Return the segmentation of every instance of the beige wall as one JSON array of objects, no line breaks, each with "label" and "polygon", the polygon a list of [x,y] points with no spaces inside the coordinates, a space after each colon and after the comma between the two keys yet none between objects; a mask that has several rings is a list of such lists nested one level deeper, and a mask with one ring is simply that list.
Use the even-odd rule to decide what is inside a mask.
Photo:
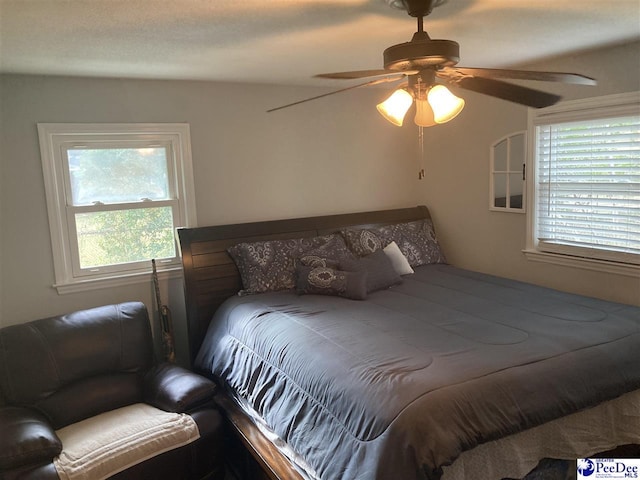
[{"label": "beige wall", "polygon": [[[521,251],[525,247],[526,215],[488,211],[490,146],[496,140],[508,134],[527,129],[527,108],[465,91],[466,109],[451,123],[428,129],[425,140],[428,156],[423,196],[423,202],[430,206],[443,244],[450,262],[461,267],[522,280],[578,293],[627,303],[640,305],[640,279],[568,267],[527,261]],[[597,87],[556,85],[530,82],[530,86],[560,94],[566,99],[573,99],[640,90],[640,42],[526,66],[530,69],[577,72],[596,78],[599,83]]]},{"label": "beige wall", "polygon": [[[266,109],[325,92],[319,89],[223,84],[199,82],[119,80],[6,75],[0,78],[0,102],[2,125],[0,140],[0,258],[2,262],[0,326],[108,303],[140,299],[151,309],[153,300],[151,283],[79,293],[60,295],[52,287],[54,276],[41,164],[36,126],[37,122],[189,122],[191,131],[198,223],[204,225],[413,206],[419,199],[413,132],[391,126],[375,112],[375,103],[384,92],[365,90],[337,95],[269,114]],[[179,325],[184,311],[181,279],[163,283],[162,287]],[[184,333],[178,325],[180,345],[184,345]]]},{"label": "beige wall", "polygon": [[[431,208],[445,250],[451,262],[459,266],[629,303],[640,303],[639,279],[529,262],[520,253],[525,243],[525,215],[488,212],[489,145],[498,137],[526,128],[527,109],[466,91],[467,107],[458,118],[449,124],[425,130],[426,179],[417,181],[417,131],[410,121],[403,129],[391,126],[375,113],[374,104],[384,93],[379,90],[360,90],[337,95],[266,115],[265,109],[327,91],[302,88],[193,82],[122,80],[7,75],[0,78],[0,227],[0,326],[108,303],[139,299],[153,309],[152,283],[59,296],[52,286],[54,277],[36,122],[189,122],[191,129],[198,223],[205,225],[399,207],[425,203]],[[571,99],[640,89],[637,68],[639,44],[635,44],[586,55],[578,55],[532,67],[582,72],[600,79],[600,87],[551,87]],[[185,359],[184,304],[181,280],[171,280],[162,284],[163,295],[174,311],[180,356]]]}]

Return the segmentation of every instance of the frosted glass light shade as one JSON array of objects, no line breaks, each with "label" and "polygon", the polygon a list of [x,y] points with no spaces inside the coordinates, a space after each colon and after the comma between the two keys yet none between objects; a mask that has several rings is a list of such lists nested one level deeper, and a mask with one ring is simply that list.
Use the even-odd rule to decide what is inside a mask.
[{"label": "frosted glass light shade", "polygon": [[402,126],[404,118],[413,101],[412,95],[403,89],[398,89],[389,97],[383,102],[377,105],[377,108],[381,115],[390,122],[398,126]]},{"label": "frosted glass light shade", "polygon": [[457,116],[462,110],[465,104],[464,100],[454,95],[443,85],[436,85],[430,89],[427,96],[428,102],[432,108],[434,116],[434,121],[439,124],[448,122]]},{"label": "frosted glass light shade", "polygon": [[434,113],[428,101],[424,100],[416,99],[416,114],[414,120],[415,124],[419,126],[425,127],[429,127],[437,125],[436,121],[434,119]]}]

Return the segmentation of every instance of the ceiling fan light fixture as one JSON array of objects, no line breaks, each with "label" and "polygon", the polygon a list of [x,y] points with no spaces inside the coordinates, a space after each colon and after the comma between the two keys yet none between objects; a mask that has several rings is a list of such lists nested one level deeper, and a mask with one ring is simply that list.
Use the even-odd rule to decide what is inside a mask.
[{"label": "ceiling fan light fixture", "polygon": [[434,113],[427,99],[416,99],[416,114],[414,120],[415,124],[422,127],[429,127],[437,125],[437,123],[434,118]]},{"label": "ceiling fan light fixture", "polygon": [[430,89],[427,95],[428,102],[433,110],[434,119],[435,123],[440,124],[448,122],[454,118],[463,110],[465,103],[463,99],[456,96],[452,93],[443,85],[436,85]]},{"label": "ceiling fan light fixture", "polygon": [[394,91],[386,100],[379,104],[376,107],[382,116],[390,122],[397,126],[402,126],[405,115],[413,103],[413,96],[403,88]]}]

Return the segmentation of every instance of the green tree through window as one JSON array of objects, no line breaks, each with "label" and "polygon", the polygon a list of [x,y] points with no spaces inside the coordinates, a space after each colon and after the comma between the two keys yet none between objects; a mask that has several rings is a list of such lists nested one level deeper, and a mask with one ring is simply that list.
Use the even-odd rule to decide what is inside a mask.
[{"label": "green tree through window", "polygon": [[157,201],[171,201],[171,195],[169,186],[166,148],[154,147],[150,148],[74,148],[67,150],[68,166],[73,206],[90,206],[92,211],[75,213],[80,267],[87,268],[136,262],[152,258],[175,257],[172,210],[170,206],[159,207],[151,206]]},{"label": "green tree through window", "polygon": [[76,226],[78,234],[80,262],[82,268],[89,268],[104,265],[111,265],[139,261],[152,258],[170,258],[176,255],[173,237],[173,231],[172,212],[170,207],[162,207],[91,213],[76,214]]}]

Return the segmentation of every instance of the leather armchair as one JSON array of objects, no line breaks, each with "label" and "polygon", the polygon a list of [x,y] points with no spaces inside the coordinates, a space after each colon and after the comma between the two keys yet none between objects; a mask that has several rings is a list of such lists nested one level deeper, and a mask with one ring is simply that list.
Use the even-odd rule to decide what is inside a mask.
[{"label": "leather armchair", "polygon": [[175,479],[223,479],[224,475],[222,447],[224,439],[222,418],[213,401],[215,386],[210,380],[173,364],[155,362],[152,337],[146,307],[140,301],[105,306],[7,327],[0,329],[0,466],[0,479],[59,479],[53,460],[65,448],[55,431],[101,413],[138,403],[146,403],[164,411],[189,414],[197,425],[200,437],[196,441],[155,456],[113,475],[114,479],[170,478]]}]

